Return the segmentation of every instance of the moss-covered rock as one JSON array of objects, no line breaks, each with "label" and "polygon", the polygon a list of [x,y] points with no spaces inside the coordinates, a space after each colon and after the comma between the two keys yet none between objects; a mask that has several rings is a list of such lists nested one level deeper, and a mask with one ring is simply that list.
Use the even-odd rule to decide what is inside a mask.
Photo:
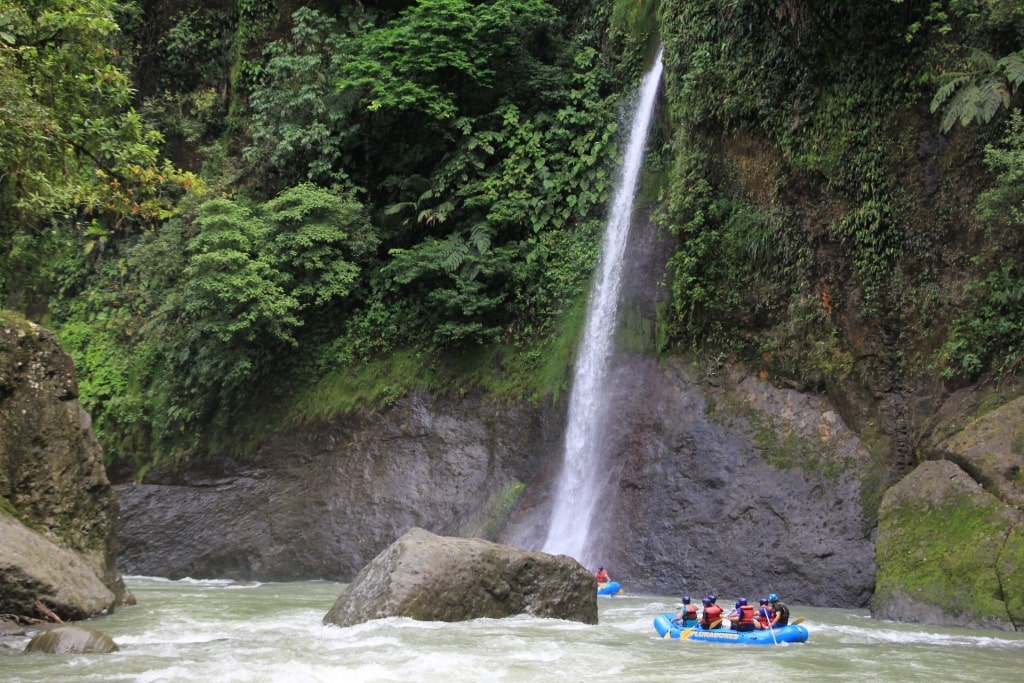
[{"label": "moss-covered rock", "polygon": [[871,605],[872,616],[909,622],[983,627],[1012,630],[1023,624],[1024,546],[1021,537],[1024,514],[987,492],[956,464],[945,460],[925,462],[887,492],[881,507],[876,549],[877,574],[876,591]]},{"label": "moss-covered rock", "polygon": [[943,457],[956,463],[982,485],[985,489],[1005,502],[1024,511],[1024,415],[1024,396],[1011,400],[970,421],[960,430],[937,445],[935,450]]},{"label": "moss-covered rock", "polygon": [[[49,581],[38,577],[52,574],[34,567],[44,546],[71,553],[79,560],[75,566],[93,576],[82,578],[106,587],[105,606],[93,599],[104,590],[86,590],[90,598],[79,603],[60,600],[49,605],[63,618],[79,618],[111,608],[114,604],[131,600],[116,569],[116,523],[119,511],[115,492],[109,482],[89,417],[79,405],[75,366],[51,332],[8,312],[0,312],[0,512],[10,519],[0,529],[4,571],[0,571],[0,613],[29,614],[37,598],[45,604],[49,594],[45,588],[37,595],[23,595],[27,586],[59,585],[68,579]],[[67,561],[48,561],[51,566],[71,567]],[[32,552],[21,546],[33,543]]]}]

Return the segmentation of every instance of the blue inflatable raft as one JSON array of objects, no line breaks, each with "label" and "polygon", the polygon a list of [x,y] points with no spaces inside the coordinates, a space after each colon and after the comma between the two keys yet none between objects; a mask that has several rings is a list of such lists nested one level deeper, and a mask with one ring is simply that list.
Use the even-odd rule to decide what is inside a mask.
[{"label": "blue inflatable raft", "polygon": [[597,595],[613,596],[622,592],[622,590],[619,582],[612,581],[604,583],[599,583],[597,587]]},{"label": "blue inflatable raft", "polygon": [[725,628],[705,629],[698,627],[683,628],[672,623],[673,614],[660,614],[654,618],[654,629],[665,639],[679,639],[697,641],[733,644],[764,645],[773,645],[781,643],[798,643],[808,641],[808,630],[800,624],[793,624],[768,630],[758,630],[746,632],[739,632]]}]

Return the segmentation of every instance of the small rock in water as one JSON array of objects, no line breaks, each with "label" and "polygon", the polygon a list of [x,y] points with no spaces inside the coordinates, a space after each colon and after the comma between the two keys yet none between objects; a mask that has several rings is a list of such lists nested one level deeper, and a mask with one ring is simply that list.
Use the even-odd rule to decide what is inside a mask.
[{"label": "small rock in water", "polygon": [[101,632],[79,626],[63,625],[44,631],[33,637],[25,648],[25,652],[38,652],[54,654],[69,654],[106,653],[118,651],[119,647],[110,636]]}]

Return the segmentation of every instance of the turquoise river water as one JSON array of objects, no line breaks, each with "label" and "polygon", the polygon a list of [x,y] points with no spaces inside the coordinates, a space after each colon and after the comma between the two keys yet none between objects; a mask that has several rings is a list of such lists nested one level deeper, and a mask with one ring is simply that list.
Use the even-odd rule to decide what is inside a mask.
[{"label": "turquoise river water", "polygon": [[777,683],[781,681],[902,681],[1011,683],[1024,680],[1024,634],[919,626],[872,620],[865,611],[793,607],[793,617],[801,616],[810,633],[808,643],[762,647],[661,640],[651,624],[655,615],[671,610],[674,597],[625,595],[599,598],[599,625],[526,617],[456,623],[419,622],[404,618],[389,618],[346,628],[322,625],[321,620],[345,585],[325,582],[239,584],[228,581],[195,581],[129,577],[127,581],[139,604],[83,624],[109,634],[122,648],[114,654],[61,656],[22,653],[28,638],[0,638],[0,680],[7,682],[128,681],[143,683],[169,682],[336,681],[347,683],[386,681],[500,682],[523,681],[607,681],[626,682],[697,680]]}]

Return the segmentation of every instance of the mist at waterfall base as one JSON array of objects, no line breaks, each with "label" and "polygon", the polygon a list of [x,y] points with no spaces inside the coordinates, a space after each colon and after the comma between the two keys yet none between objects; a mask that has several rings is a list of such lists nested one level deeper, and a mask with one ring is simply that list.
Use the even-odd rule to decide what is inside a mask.
[{"label": "mist at waterfall base", "polygon": [[745,646],[660,639],[651,624],[655,615],[670,611],[678,596],[621,596],[599,599],[599,625],[523,616],[450,623],[387,618],[345,628],[323,625],[321,620],[345,585],[326,582],[240,584],[228,581],[201,581],[126,577],[139,604],[82,624],[109,634],[121,648],[110,654],[64,656],[22,653],[28,638],[0,638],[0,678],[9,683],[88,681],[149,683],[166,682],[368,682],[403,681],[485,682],[582,681],[654,682],[701,678],[776,681],[983,681],[987,683],[1018,682],[1024,661],[1024,634],[917,626],[872,620],[865,611],[793,607],[794,617],[801,616],[811,635],[807,643],[775,646]]},{"label": "mist at waterfall base", "polygon": [[586,566],[593,566],[595,560],[589,541],[594,515],[604,484],[602,463],[605,459],[603,426],[607,423],[609,406],[605,399],[608,365],[616,322],[624,256],[634,209],[634,200],[662,72],[661,50],[640,84],[623,159],[606,222],[599,264],[592,284],[583,336],[577,353],[571,390],[562,464],[546,539],[541,549],[548,553],[570,555]]}]

